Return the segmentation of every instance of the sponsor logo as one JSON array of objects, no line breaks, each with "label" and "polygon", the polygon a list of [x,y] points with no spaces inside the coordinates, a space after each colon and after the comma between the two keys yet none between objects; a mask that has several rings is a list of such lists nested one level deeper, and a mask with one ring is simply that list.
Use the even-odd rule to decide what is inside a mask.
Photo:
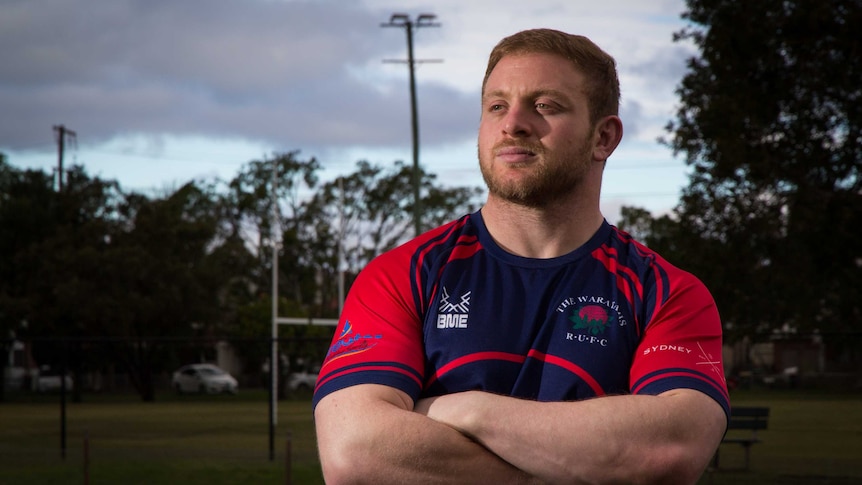
[{"label": "sponsor logo", "polygon": [[328,352],[326,359],[329,360],[359,353],[367,351],[376,346],[378,340],[383,338],[381,334],[371,335],[373,334],[366,334],[354,333],[353,326],[349,320],[347,320],[337,340],[333,343]]},{"label": "sponsor logo", "polygon": [[609,327],[614,325],[622,327],[627,325],[627,321],[620,311],[619,304],[603,297],[592,296],[568,297],[557,306],[557,312],[569,315],[568,319],[572,324],[571,328],[573,332],[566,332],[566,340],[593,345],[608,346],[608,339],[603,336]]},{"label": "sponsor logo", "polygon": [[699,361],[694,363],[698,366],[705,366],[711,372],[715,374],[719,378],[721,382],[725,382],[722,362],[704,349],[700,342],[697,342],[697,349],[694,349],[679,345],[664,344],[651,346],[643,350],[642,355],[654,355],[658,353],[665,352],[679,353],[687,356],[693,354]]},{"label": "sponsor logo", "polygon": [[469,313],[471,295],[471,291],[466,292],[456,301],[451,301],[451,296],[445,286],[442,288],[440,304],[438,308],[437,325],[437,329],[456,328],[467,328]]},{"label": "sponsor logo", "polygon": [[680,345],[660,344],[662,345],[657,345],[646,348],[643,352],[643,355],[647,355],[651,353],[662,352],[676,352],[686,354],[692,353],[692,349]]}]

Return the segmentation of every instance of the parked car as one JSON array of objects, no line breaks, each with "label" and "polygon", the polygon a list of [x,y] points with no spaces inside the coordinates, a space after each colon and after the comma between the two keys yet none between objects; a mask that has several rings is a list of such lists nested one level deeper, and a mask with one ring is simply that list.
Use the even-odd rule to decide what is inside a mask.
[{"label": "parked car", "polygon": [[304,390],[313,390],[320,370],[320,365],[312,367],[311,369],[304,369],[298,372],[293,372],[288,375],[287,386],[288,390],[292,392]]},{"label": "parked car", "polygon": [[224,370],[212,364],[190,364],[179,368],[173,373],[171,382],[174,390],[178,393],[208,393],[212,394],[223,393],[237,394],[238,390],[238,384],[236,379]]},{"label": "parked car", "polygon": [[67,391],[71,391],[73,388],[73,379],[67,373],[65,376],[61,376],[59,372],[43,367],[36,378],[34,387],[37,392],[53,392],[61,390],[62,383],[61,379],[65,380],[65,387]]}]

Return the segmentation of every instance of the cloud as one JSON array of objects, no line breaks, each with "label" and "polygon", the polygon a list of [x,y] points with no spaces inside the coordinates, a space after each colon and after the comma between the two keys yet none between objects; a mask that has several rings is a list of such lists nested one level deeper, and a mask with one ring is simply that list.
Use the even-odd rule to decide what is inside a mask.
[{"label": "cloud", "polygon": [[[390,134],[402,122],[405,89],[382,89],[349,75],[350,66],[380,61],[391,50],[378,31],[381,14],[346,5],[335,8],[329,2],[276,2],[217,0],[175,2],[132,0],[50,0],[43,2],[5,2],[0,8],[0,62],[5,68],[0,75],[0,106],[16,116],[4,116],[0,124],[0,145],[20,150],[42,145],[51,139],[45,135],[51,125],[65,122],[91,141],[108,140],[122,133],[157,132],[192,135],[239,136],[280,144],[317,144],[390,143],[398,139]],[[369,112],[378,116],[369,124]],[[400,79],[383,80],[392,84]]]}]

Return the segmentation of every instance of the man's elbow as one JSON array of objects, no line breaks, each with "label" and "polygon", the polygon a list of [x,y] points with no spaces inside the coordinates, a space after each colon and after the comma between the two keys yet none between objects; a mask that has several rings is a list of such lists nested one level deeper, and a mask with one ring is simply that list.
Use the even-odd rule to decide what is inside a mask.
[{"label": "man's elbow", "polygon": [[375,463],[376,455],[369,450],[374,449],[373,430],[357,427],[324,426],[329,420],[318,418],[317,425],[318,453],[325,481],[329,485],[371,483],[373,479],[373,474],[376,469]]},{"label": "man's elbow", "polygon": [[642,477],[646,478],[642,483],[661,484],[695,484],[703,474],[712,456],[711,452],[690,445],[677,444],[664,447],[658,452],[652,455],[650,460],[645,465]]},{"label": "man's elbow", "polygon": [[374,482],[373,475],[374,467],[372,462],[374,457],[367,453],[368,446],[354,446],[341,441],[327,445],[326,449],[321,448],[319,452],[321,466],[325,482],[329,485],[350,485]]},{"label": "man's elbow", "polygon": [[321,466],[323,474],[324,482],[329,485],[350,485],[362,483],[362,474],[357,472],[348,461],[328,459],[321,458]]}]

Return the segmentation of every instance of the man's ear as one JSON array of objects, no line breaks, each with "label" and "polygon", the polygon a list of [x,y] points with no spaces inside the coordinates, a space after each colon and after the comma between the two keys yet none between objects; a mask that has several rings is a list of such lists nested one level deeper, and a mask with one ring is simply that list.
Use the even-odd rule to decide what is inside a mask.
[{"label": "man's ear", "polygon": [[614,115],[603,117],[597,124],[594,132],[593,159],[596,161],[604,161],[608,159],[621,141],[623,133],[623,128],[621,120],[618,116]]}]

